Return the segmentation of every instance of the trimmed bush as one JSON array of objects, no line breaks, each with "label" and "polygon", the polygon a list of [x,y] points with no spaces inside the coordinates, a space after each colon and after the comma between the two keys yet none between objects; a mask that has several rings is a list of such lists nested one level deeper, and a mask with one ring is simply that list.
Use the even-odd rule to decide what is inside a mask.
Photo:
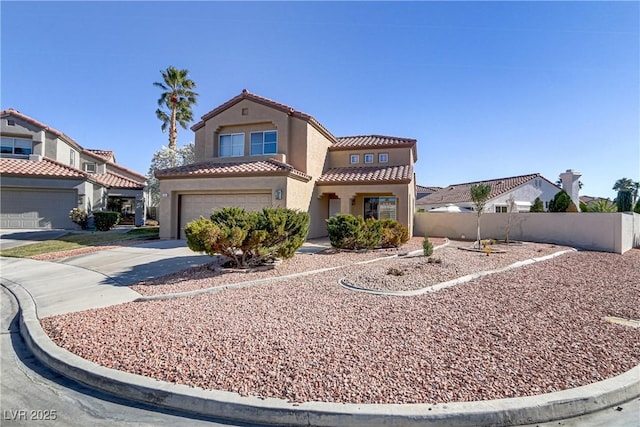
[{"label": "trimmed bush", "polygon": [[409,233],[407,227],[395,220],[388,219],[378,221],[382,224],[382,231],[383,235],[380,244],[381,247],[385,248],[398,247],[405,243],[409,240]]},{"label": "trimmed bush", "polygon": [[82,230],[86,230],[88,227],[89,215],[85,210],[77,208],[73,208],[69,213],[69,217],[72,221],[80,226]]},{"label": "trimmed bush", "polygon": [[638,214],[640,214],[640,198],[636,203],[635,207],[634,208],[634,212]]},{"label": "trimmed bush", "polygon": [[368,249],[397,247],[407,242],[409,238],[409,233],[407,227],[394,220],[390,219],[378,220],[374,218],[369,218],[365,220],[362,216],[356,216],[349,214],[339,214],[327,220],[327,228],[331,244],[335,247],[341,249]]},{"label": "trimmed bush", "polygon": [[309,214],[281,208],[266,208],[258,212],[247,212],[244,208],[228,207],[214,211],[209,219],[202,218],[188,223],[184,230],[189,248],[197,252],[204,252],[211,256],[220,254],[230,259],[233,265],[241,268],[263,264],[268,261],[277,258],[291,258],[306,239],[309,227]]},{"label": "trimmed bush", "polygon": [[107,211],[99,211],[93,213],[94,219],[94,223],[97,230],[102,231],[107,231],[109,230],[119,223],[121,216],[119,212]]},{"label": "trimmed bush", "polygon": [[632,207],[633,202],[632,191],[618,191],[616,200],[616,204],[618,212],[627,212],[632,211],[633,205]]}]

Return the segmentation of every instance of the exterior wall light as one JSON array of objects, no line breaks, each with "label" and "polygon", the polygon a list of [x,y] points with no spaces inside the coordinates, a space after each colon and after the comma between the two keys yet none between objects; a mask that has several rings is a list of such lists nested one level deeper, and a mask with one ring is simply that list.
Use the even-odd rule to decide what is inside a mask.
[{"label": "exterior wall light", "polygon": [[168,197],[168,193],[163,193],[162,192],[161,197],[165,198]]}]

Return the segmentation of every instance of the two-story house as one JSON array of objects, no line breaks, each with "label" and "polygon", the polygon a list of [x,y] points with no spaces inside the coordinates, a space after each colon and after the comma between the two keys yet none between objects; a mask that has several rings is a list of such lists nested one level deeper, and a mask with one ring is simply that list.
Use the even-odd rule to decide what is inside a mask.
[{"label": "two-story house", "polygon": [[69,219],[69,210],[77,207],[89,212],[101,210],[113,210],[121,212],[125,222],[140,224],[144,222],[144,200],[143,193],[146,177],[118,164],[112,151],[85,149],[67,135],[39,121],[13,109],[0,111],[0,173],[2,177],[0,184],[0,228],[6,229],[51,228],[74,228],[75,224]]},{"label": "two-story house", "polygon": [[415,139],[370,135],[366,136],[336,137],[313,117],[291,107],[245,91],[207,113],[194,126],[196,163],[184,166],[156,171],[160,184],[161,199],[159,213],[161,238],[184,238],[184,228],[187,223],[202,216],[208,218],[215,208],[234,206],[257,210],[267,207],[284,207],[309,212],[311,219],[309,237],[327,236],[326,221],[332,214],[347,213],[368,217],[396,219],[412,230],[415,204],[415,187],[414,164],[417,159],[417,144]]}]

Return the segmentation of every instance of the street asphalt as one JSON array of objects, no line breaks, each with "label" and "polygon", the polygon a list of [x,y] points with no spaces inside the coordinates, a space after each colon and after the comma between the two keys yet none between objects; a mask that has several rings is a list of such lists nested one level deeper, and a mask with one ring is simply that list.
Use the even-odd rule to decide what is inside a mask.
[{"label": "street asphalt", "polygon": [[[0,257],[0,282],[15,295],[23,310],[21,324],[29,330],[26,337],[31,350],[43,349],[50,361],[60,361],[66,368],[56,369],[63,372],[67,369],[70,373],[78,366],[83,365],[83,361],[75,356],[70,357],[50,342],[39,328],[38,318],[118,304],[135,300],[140,296],[126,286],[133,283],[205,263],[212,259],[208,256],[195,254],[186,247],[185,241],[174,240],[170,241],[156,241],[136,246],[119,248],[61,259],[52,262]],[[629,381],[623,382],[626,389],[622,395],[633,398],[629,404],[614,403],[625,410],[613,411],[603,407],[596,415],[606,413],[605,417],[615,426],[634,427],[640,425],[637,394],[638,382],[637,368]],[[346,405],[336,405],[335,410],[325,405],[317,412],[318,420],[328,417],[343,425],[350,425],[359,418],[349,415],[335,415],[334,411],[344,412]],[[131,397],[150,386],[159,387],[158,394],[168,393],[179,402],[181,391],[173,393],[169,391],[172,387],[152,385],[157,382],[144,379],[140,384],[132,386],[129,390]],[[513,425],[526,424],[527,417],[541,413],[537,402],[528,410],[522,410],[522,420],[512,419]],[[243,404],[234,398],[225,403],[223,397],[223,404],[238,411],[241,419],[252,419],[256,421],[261,418],[242,418]],[[186,402],[194,402],[215,394],[186,391]],[[505,411],[504,405],[495,401],[482,406],[498,412]],[[464,418],[466,405],[459,405],[459,420],[465,420],[465,425],[474,425],[473,420]],[[7,377],[2,373],[3,394],[7,391],[16,392],[18,387],[7,386]],[[293,409],[276,403],[272,410],[289,414]],[[575,394],[575,402],[570,405],[583,405],[588,400]],[[258,406],[266,407],[270,402],[257,402],[249,412],[252,416]],[[371,419],[390,416],[379,412],[374,408]],[[602,394],[592,401],[600,404],[610,398]],[[95,375],[107,373],[113,371],[95,367]],[[616,395],[616,386],[607,388],[607,396]],[[316,250],[318,245],[308,243],[303,250]],[[24,241],[33,241],[39,238],[37,234],[28,236]],[[2,243],[13,241],[3,234]],[[3,363],[7,348],[3,339]],[[574,425],[557,421],[553,425]],[[517,408],[524,408],[526,404],[519,402]],[[520,412],[510,410],[510,417]],[[553,410],[554,401],[547,399]],[[566,406],[566,402],[558,400],[558,404]],[[393,420],[389,418],[389,422],[396,423],[401,419]],[[181,406],[189,412],[195,409]],[[587,420],[583,425],[594,425]],[[6,407],[3,397],[3,412]],[[93,373],[84,371],[90,377]],[[105,382],[102,376],[98,382]]]}]

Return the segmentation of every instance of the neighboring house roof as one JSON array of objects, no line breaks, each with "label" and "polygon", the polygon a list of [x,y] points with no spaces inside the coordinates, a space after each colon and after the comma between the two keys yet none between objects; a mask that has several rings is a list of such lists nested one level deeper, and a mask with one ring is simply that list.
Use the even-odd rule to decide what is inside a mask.
[{"label": "neighboring house roof", "polygon": [[96,155],[105,160],[111,162],[115,163],[115,154],[114,152],[110,150],[92,149],[85,149],[84,151],[94,155]]},{"label": "neighboring house roof", "polygon": [[329,147],[329,151],[340,151],[356,149],[373,149],[396,148],[406,147],[411,148],[414,154],[414,161],[417,160],[417,151],[416,147],[417,143],[416,139],[379,135],[360,135],[354,136],[339,137],[335,143]]},{"label": "neighboring house roof", "polygon": [[124,176],[116,174],[111,172],[108,172],[104,174],[93,174],[92,176],[96,181],[105,186],[111,188],[144,189],[144,183],[139,182]]},{"label": "neighboring house roof", "polygon": [[608,198],[596,197],[589,196],[583,195],[585,196],[579,196],[579,201],[584,203],[587,204],[596,201],[600,201],[602,200],[610,202],[612,201]]},{"label": "neighboring house roof", "polygon": [[197,163],[155,171],[156,178],[199,177],[224,176],[251,176],[280,175],[284,174],[298,177],[308,181],[311,177],[288,164],[272,159],[266,159],[268,160],[252,161],[228,162],[224,163],[212,161]]},{"label": "neighboring house roof", "polygon": [[325,134],[330,140],[335,141],[336,139],[328,130],[313,117],[306,113],[296,110],[292,107],[252,93],[246,89],[244,89],[240,94],[229,100],[202,116],[200,121],[191,127],[192,132],[204,127],[206,121],[245,99],[267,106],[301,119],[308,122],[321,132]]},{"label": "neighboring house roof", "polygon": [[432,193],[440,190],[443,187],[433,186],[428,186],[416,185],[416,192],[419,193]]},{"label": "neighboring house roof", "polygon": [[491,189],[489,199],[492,199],[516,188],[535,178],[540,178],[555,186],[556,185],[547,180],[538,173],[511,177],[451,185],[419,199],[418,204],[453,203],[472,202],[470,194],[470,190],[473,185],[481,184],[490,185]]},{"label": "neighboring house roof", "polygon": [[411,165],[399,165],[401,166],[373,167],[354,167],[336,168],[330,169],[321,175],[317,182],[320,185],[327,185],[363,183],[379,184],[382,183],[406,183],[411,182],[413,171]]},{"label": "neighboring house roof", "polygon": [[5,117],[3,116],[9,115],[13,116],[29,123],[35,126],[51,133],[65,140],[73,145],[77,146],[77,148],[82,149],[78,143],[73,139],[67,135],[60,131],[43,123],[12,108],[9,108],[0,112],[0,117]]},{"label": "neighboring house roof", "polygon": [[85,179],[89,178],[89,174],[83,172],[77,169],[52,160],[44,157],[41,161],[35,161],[24,159],[0,158],[0,174],[4,176],[26,176],[56,178],[78,178]]}]

